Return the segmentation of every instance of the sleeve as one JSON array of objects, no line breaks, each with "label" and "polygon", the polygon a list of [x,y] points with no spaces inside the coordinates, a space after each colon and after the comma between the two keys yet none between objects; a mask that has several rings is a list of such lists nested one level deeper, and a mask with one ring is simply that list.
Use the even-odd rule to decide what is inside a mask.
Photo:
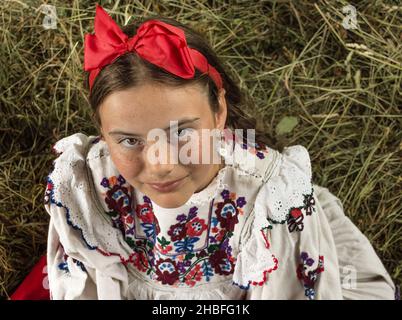
[{"label": "sleeve", "polygon": [[[44,199],[45,208],[50,217],[47,248],[47,261],[50,296],[51,299],[99,299],[118,300],[127,299],[128,285],[128,273],[118,253],[103,250],[100,239],[107,241],[108,234],[95,233],[91,231],[98,228],[101,217],[92,214],[96,209],[91,197],[91,187],[86,179],[86,150],[91,140],[81,134],[76,134],[59,141],[54,149],[58,155],[57,159],[53,162],[53,168],[47,179],[47,184]],[[91,241],[88,241],[88,234],[92,235]]]},{"label": "sleeve", "polygon": [[[268,274],[258,285],[250,286],[247,295],[247,299],[344,299],[391,298],[393,291],[392,282],[368,241],[344,214],[339,200],[327,201],[329,198],[323,193],[318,193],[313,184],[310,159],[308,152],[304,147],[298,145],[285,148],[279,161],[277,174],[269,178],[261,188],[255,200],[253,230],[248,243],[261,243],[257,246],[254,245],[255,259],[274,255],[277,261],[277,268]],[[347,274],[348,267],[355,273]],[[261,244],[266,242],[265,251]]]},{"label": "sleeve", "polygon": [[[93,269],[85,265],[80,261],[68,255],[65,251],[55,227],[53,219],[51,217],[49,226],[47,252],[47,266],[49,283],[50,299],[53,300],[89,300],[98,299],[96,287],[93,277],[95,273]],[[47,211],[50,213],[49,206],[45,206]]]},{"label": "sleeve", "polygon": [[395,299],[395,286],[389,275],[366,236],[361,232],[345,214],[340,199],[335,196],[326,188],[315,186],[317,193],[317,197],[328,221],[334,238],[340,271],[340,279],[342,286],[342,294],[344,299]]},{"label": "sleeve", "polygon": [[[250,216],[251,223],[249,235],[245,234],[242,246],[240,250],[242,261],[251,261],[243,267],[243,283],[248,282],[247,299],[305,299],[307,292],[310,299],[316,297],[316,283],[323,270],[323,255],[318,245],[316,245],[317,237],[316,226],[309,221],[315,218],[313,203],[313,191],[311,181],[311,166],[308,151],[303,147],[299,145],[285,148],[278,160],[272,176],[266,178],[256,197],[254,208]],[[249,276],[260,273],[260,281],[256,281]],[[301,264],[302,260],[308,261],[309,266]],[[305,233],[312,233],[308,238]],[[332,295],[340,293],[335,290]],[[270,263],[268,257],[272,257]]]},{"label": "sleeve", "polygon": [[56,224],[51,216],[48,237],[47,257],[49,288],[51,300],[120,300],[127,299],[127,272],[125,268],[121,263],[112,262],[108,259],[114,257],[106,257],[98,258],[101,256],[99,252],[82,248],[82,244],[78,240],[73,238],[73,245],[68,241],[62,240],[56,226]]}]

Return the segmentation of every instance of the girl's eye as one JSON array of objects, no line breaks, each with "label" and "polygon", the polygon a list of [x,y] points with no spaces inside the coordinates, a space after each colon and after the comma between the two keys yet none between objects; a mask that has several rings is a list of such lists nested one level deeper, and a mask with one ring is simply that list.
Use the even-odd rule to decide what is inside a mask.
[{"label": "girl's eye", "polygon": [[[141,143],[142,142],[134,138],[126,138],[121,140],[120,139],[119,144],[121,144],[129,148],[131,148],[135,147],[140,146]],[[123,143],[127,141],[132,141],[129,143]]]},{"label": "girl's eye", "polygon": [[184,139],[185,137],[189,137],[194,131],[194,129],[188,128],[180,128],[176,130],[178,131],[173,133],[180,139]]}]

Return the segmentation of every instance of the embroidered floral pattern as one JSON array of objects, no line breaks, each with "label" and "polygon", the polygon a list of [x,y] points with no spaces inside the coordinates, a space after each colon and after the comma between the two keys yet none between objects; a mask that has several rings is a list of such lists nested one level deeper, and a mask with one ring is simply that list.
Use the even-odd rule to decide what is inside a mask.
[{"label": "embroidered floral pattern", "polygon": [[304,205],[300,207],[296,208],[291,208],[290,211],[287,221],[288,227],[289,232],[298,231],[303,231],[304,227],[304,222],[303,224],[304,216],[305,218],[304,213],[309,216],[310,214],[311,216],[314,211],[315,213],[315,200],[313,196],[313,192],[310,193],[312,194],[303,195],[304,199],[303,201]]},{"label": "embroidered floral pattern", "polygon": [[311,215],[314,210],[315,212],[315,206],[314,208],[315,202],[315,200],[312,194],[308,194],[310,195],[304,195],[304,207],[306,214],[307,215]]},{"label": "embroidered floral pattern", "polygon": [[176,262],[171,259],[160,259],[155,266],[157,278],[155,279],[163,283],[161,284],[166,284],[173,285],[179,278],[179,274]]},{"label": "embroidered floral pattern", "polygon": [[204,219],[200,219],[197,217],[192,220],[188,222],[187,222],[186,226],[187,232],[188,235],[194,237],[199,236],[207,229],[207,225],[205,223]]},{"label": "embroidered floral pattern", "polygon": [[261,145],[257,143],[252,144],[250,143],[242,143],[241,146],[243,149],[247,150],[251,153],[255,155],[260,159],[264,159],[265,158],[265,154],[263,153],[267,153],[266,148],[265,148]]},{"label": "embroidered floral pattern", "polygon": [[185,238],[187,229],[186,224],[184,224],[179,222],[179,223],[176,224],[171,226],[169,231],[168,232],[168,233],[171,237],[172,241],[177,241],[181,240]]},{"label": "embroidered floral pattern", "polygon": [[229,250],[221,249],[216,251],[210,256],[209,260],[216,273],[223,275],[228,275],[233,273],[234,267],[234,262],[231,256],[229,256],[228,251]]},{"label": "embroidered floral pattern", "polygon": [[248,141],[247,141],[246,137],[242,137],[242,136],[237,134],[233,131],[229,129],[225,128],[224,131],[223,137],[226,143],[235,143],[239,144],[242,149],[248,150],[251,154],[255,155],[260,159],[264,159],[268,151],[265,145],[257,143],[252,143]]},{"label": "embroidered floral pattern", "polygon": [[110,210],[106,213],[112,218],[113,226],[119,228],[125,233],[130,232],[129,227],[132,221],[132,217],[130,217],[131,205],[132,207],[131,199],[129,196],[129,192],[128,188],[124,186],[126,180],[120,175],[117,177],[113,176],[109,178],[103,178],[100,184],[109,190],[106,192],[105,201]]},{"label": "embroidered floral pattern", "polygon": [[316,295],[314,287],[320,273],[324,271],[324,257],[319,255],[318,266],[314,270],[310,270],[314,263],[314,260],[311,258],[309,256],[306,252],[302,252],[300,256],[302,262],[298,266],[296,271],[298,279],[302,281],[305,291],[305,296],[311,300],[315,299],[315,295]]},{"label": "embroidered floral pattern", "polygon": [[152,202],[148,197],[144,196],[142,202],[135,205],[135,210],[130,208],[131,200],[128,188],[124,186],[125,180],[120,177],[103,178],[101,185],[109,189],[105,194],[105,201],[111,210],[110,215],[115,222],[115,226],[122,230],[126,241],[134,251],[125,263],[132,263],[140,272],[145,273],[148,277],[165,285],[178,286],[192,286],[201,281],[210,281],[214,275],[231,275],[234,271],[235,261],[229,241],[233,234],[235,226],[238,222],[238,216],[243,214],[243,209],[247,202],[245,197],[240,197],[226,189],[221,192],[221,201],[212,201],[209,209],[208,220],[200,217],[198,207],[194,206],[186,212],[179,213],[176,217],[176,222],[167,228],[167,234],[161,236],[159,223],[153,211]]},{"label": "embroidered floral pattern", "polygon": [[[136,206],[136,216],[140,219],[142,229],[145,233],[146,237],[152,241],[152,243],[155,243],[157,235],[160,233],[160,229],[158,221],[154,214],[152,206],[151,201],[147,196],[143,196],[144,204]],[[135,225],[134,227],[134,220],[131,227],[134,231]]]},{"label": "embroidered floral pattern", "polygon": [[316,211],[315,206],[315,200],[313,194],[313,187],[310,194],[303,194],[303,205],[299,207],[291,207],[285,219],[281,221],[277,221],[269,217],[266,219],[272,224],[282,224],[287,223],[288,229],[290,233],[296,231],[300,232],[304,230],[304,221],[305,215],[309,216]]},{"label": "embroidered floral pattern", "polygon": [[44,204],[46,205],[50,204],[51,200],[51,196],[53,191],[53,184],[49,181],[48,180],[47,184],[44,197]]},{"label": "embroidered floral pattern", "polygon": [[288,228],[289,232],[298,231],[302,231],[304,228],[303,219],[304,221],[304,216],[302,210],[299,208],[292,208],[290,211],[290,213],[287,221],[288,225]]}]

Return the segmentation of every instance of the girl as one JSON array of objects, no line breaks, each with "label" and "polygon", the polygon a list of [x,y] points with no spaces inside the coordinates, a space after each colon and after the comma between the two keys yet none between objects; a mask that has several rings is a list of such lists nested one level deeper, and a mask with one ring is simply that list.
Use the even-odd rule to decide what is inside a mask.
[{"label": "girl", "polygon": [[[120,29],[107,13],[97,4],[95,20],[95,35],[86,35],[84,67],[88,74],[87,83],[97,125],[101,134],[95,137],[78,133],[58,141],[53,147],[58,156],[47,179],[45,207],[50,216],[47,259],[51,299],[386,299],[394,299],[394,285],[368,240],[344,214],[341,202],[325,188],[313,184],[309,152],[300,145],[288,147],[281,153],[269,147],[269,140],[259,132],[244,137],[232,129],[254,129],[254,123],[242,111],[243,101],[238,87],[225,71],[211,48],[199,34],[170,18],[148,19],[139,26],[133,24]],[[205,137],[201,133],[207,130],[221,132],[220,139],[213,135]],[[149,133],[158,128],[159,138],[152,140]],[[179,161],[173,161],[175,153],[179,155]]]}]

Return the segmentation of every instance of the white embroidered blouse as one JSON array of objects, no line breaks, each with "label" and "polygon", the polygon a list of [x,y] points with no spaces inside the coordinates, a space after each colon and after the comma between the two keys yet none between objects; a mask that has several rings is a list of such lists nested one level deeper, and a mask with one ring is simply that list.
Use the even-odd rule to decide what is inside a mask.
[{"label": "white embroidered blouse", "polygon": [[325,188],[313,185],[309,152],[300,145],[288,147],[281,153],[268,147],[261,148],[234,142],[234,152],[227,143],[222,153],[226,165],[206,188],[192,196],[183,206],[176,208],[162,208],[145,195],[131,187],[115,167],[109,155],[106,143],[97,137],[78,133],[58,141],[53,148],[57,156],[47,180],[45,207],[50,216],[47,257],[51,299],[344,299],[394,299],[394,284],[367,239],[344,214],[341,202]]}]

